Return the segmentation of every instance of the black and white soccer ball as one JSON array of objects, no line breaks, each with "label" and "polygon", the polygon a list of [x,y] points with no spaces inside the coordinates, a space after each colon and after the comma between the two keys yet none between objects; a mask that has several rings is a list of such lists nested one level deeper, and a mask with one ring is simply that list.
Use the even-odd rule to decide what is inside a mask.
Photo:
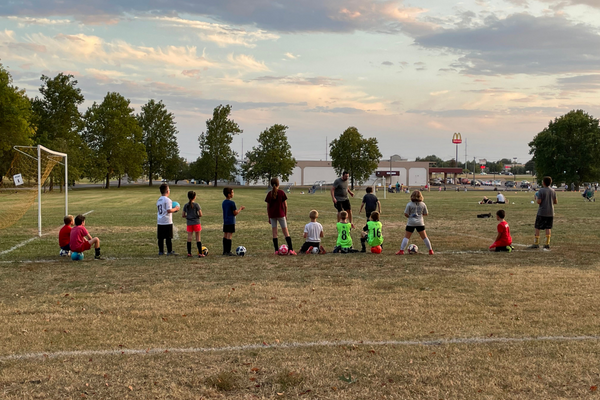
[{"label": "black and white soccer ball", "polygon": [[236,255],[241,256],[245,256],[245,255],[247,251],[245,247],[243,246],[238,246],[236,249]]},{"label": "black and white soccer ball", "polygon": [[410,244],[407,249],[409,254],[414,254],[418,253],[418,246],[415,244]]}]

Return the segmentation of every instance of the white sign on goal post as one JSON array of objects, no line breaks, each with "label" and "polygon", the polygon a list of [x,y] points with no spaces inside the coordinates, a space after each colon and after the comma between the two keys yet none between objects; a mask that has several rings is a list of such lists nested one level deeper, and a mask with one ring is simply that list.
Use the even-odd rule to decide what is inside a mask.
[{"label": "white sign on goal post", "polygon": [[13,179],[15,186],[19,186],[24,184],[24,182],[21,174],[17,174],[13,176]]}]

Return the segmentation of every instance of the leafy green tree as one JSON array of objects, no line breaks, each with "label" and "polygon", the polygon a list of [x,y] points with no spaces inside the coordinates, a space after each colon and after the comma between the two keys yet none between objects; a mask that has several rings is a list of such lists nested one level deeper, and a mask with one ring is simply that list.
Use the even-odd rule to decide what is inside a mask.
[{"label": "leafy green tree", "polygon": [[535,175],[535,161],[532,159],[525,163],[524,168],[526,170],[526,174],[528,170],[531,175]]},{"label": "leafy green tree", "polygon": [[252,150],[246,153],[247,161],[242,168],[243,177],[248,181],[255,182],[261,180],[268,183],[272,177],[281,177],[281,181],[287,181],[292,173],[296,163],[291,151],[286,134],[287,126],[276,124],[260,133],[258,139],[259,147],[253,147]]},{"label": "leafy green tree", "polygon": [[211,165],[206,165],[214,179],[214,185],[216,187],[219,179],[232,179],[236,171],[236,158],[237,154],[231,149],[231,144],[233,140],[233,136],[243,132],[235,122],[229,118],[231,111],[231,105],[218,105],[213,112],[213,118],[206,121],[206,131],[199,136],[199,142],[202,158],[212,160]]},{"label": "leafy green tree", "polygon": [[600,134],[599,121],[582,110],[573,110],[549,123],[548,127],[536,135],[529,144],[530,152],[533,156],[538,182],[545,176],[551,176],[554,181],[565,182],[573,182],[577,185],[587,181],[597,181],[600,176]]},{"label": "leafy green tree", "polygon": [[[69,174],[73,180],[83,177],[86,157],[88,154],[87,149],[81,136],[81,131],[83,127],[83,118],[77,107],[83,103],[84,99],[80,89],[76,87],[77,83],[73,76],[60,73],[52,79],[42,74],[41,80],[42,84],[39,90],[41,96],[32,100],[32,106],[34,113],[34,120],[37,128],[35,136],[35,142],[56,151],[68,153],[68,160]],[[51,176],[50,188],[52,188],[54,179],[57,179],[64,184],[64,174],[57,170]]]},{"label": "leafy green tree", "polygon": [[372,173],[376,170],[380,159],[382,155],[379,150],[378,143],[376,138],[371,138],[365,139],[355,127],[349,127],[341,134],[339,138],[333,140],[330,144],[330,154],[332,161],[332,166],[339,176],[344,170],[348,171],[351,181],[351,188],[354,189],[354,182],[361,183],[367,180]]},{"label": "leafy green tree", "polygon": [[449,162],[447,161],[442,160],[442,159],[435,155],[429,155],[423,158],[417,157],[415,161],[420,162],[426,161],[434,164],[435,167],[445,167],[449,166]]},{"label": "leafy green tree", "polygon": [[169,180],[174,180],[176,185],[179,180],[183,180],[191,177],[190,173],[191,171],[186,159],[182,157],[178,157],[175,163],[170,163],[164,173],[163,177]]},{"label": "leafy green tree", "polygon": [[86,112],[84,117],[85,123],[84,138],[91,152],[90,167],[87,175],[93,180],[105,180],[106,188],[110,188],[110,178],[116,178],[120,180],[126,173],[130,180],[136,179],[142,175],[143,170],[142,166],[146,158],[146,151],[142,141],[143,137],[142,130],[130,106],[130,101],[118,93],[108,93],[101,104],[94,103]]},{"label": "leafy green tree", "polygon": [[198,181],[203,181],[208,183],[213,177],[212,169],[213,165],[213,160],[205,154],[190,164],[189,169],[191,177]]},{"label": "leafy green tree", "polygon": [[157,102],[151,98],[141,109],[141,113],[137,116],[138,122],[143,131],[143,142],[145,146],[147,154],[147,158],[144,164],[144,171],[149,181],[149,185],[152,186],[153,180],[161,176],[168,179],[169,172],[176,171],[180,165],[179,150],[176,136],[178,132],[175,126],[174,115],[167,111],[166,107],[161,101]]},{"label": "leafy green tree", "polygon": [[32,137],[35,132],[32,123],[32,115],[31,104],[24,91],[13,85],[12,78],[9,72],[0,63],[0,181],[2,178],[2,174],[8,170],[12,161],[14,153],[13,146],[18,145],[30,145]]}]

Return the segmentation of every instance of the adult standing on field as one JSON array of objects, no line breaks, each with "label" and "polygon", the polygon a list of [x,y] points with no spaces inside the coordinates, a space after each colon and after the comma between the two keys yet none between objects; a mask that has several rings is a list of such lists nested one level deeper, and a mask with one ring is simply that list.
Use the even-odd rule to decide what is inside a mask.
[{"label": "adult standing on field", "polygon": [[534,249],[539,248],[540,240],[540,231],[545,229],[546,237],[546,241],[544,245],[544,249],[549,250],[550,246],[551,230],[553,226],[554,207],[557,203],[557,199],[555,191],[551,188],[552,178],[548,176],[543,178],[542,183],[543,187],[536,194],[537,203],[539,206],[535,222],[535,237],[534,244],[528,247]]},{"label": "adult standing on field", "polygon": [[354,197],[354,193],[348,188],[348,182],[349,174],[347,171],[343,171],[341,177],[336,179],[333,184],[331,191],[331,196],[335,207],[338,212],[337,215],[337,222],[341,222],[341,212],[345,210],[348,214],[348,219],[352,227],[354,228],[350,201],[348,197],[348,193],[352,197]]}]

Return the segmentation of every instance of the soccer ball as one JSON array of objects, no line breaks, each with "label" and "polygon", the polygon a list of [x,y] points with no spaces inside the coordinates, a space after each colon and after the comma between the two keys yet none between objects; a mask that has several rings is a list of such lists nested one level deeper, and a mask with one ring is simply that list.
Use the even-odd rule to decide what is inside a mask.
[{"label": "soccer ball", "polygon": [[201,252],[204,256],[208,256],[209,252],[207,247],[203,246],[202,247]]},{"label": "soccer ball", "polygon": [[71,259],[74,261],[79,261],[84,259],[84,255],[83,253],[73,252],[71,254]]},{"label": "soccer ball", "polygon": [[239,256],[243,256],[245,255],[247,251],[245,247],[243,246],[238,246],[236,249],[236,254]]},{"label": "soccer ball", "polygon": [[70,256],[71,252],[67,250],[62,250],[61,248],[59,255],[62,256]]},{"label": "soccer ball", "polygon": [[418,246],[415,244],[410,244],[407,249],[409,254],[414,254],[418,253]]},{"label": "soccer ball", "polygon": [[380,245],[378,246],[371,247],[371,252],[377,254],[381,254],[382,250],[382,248]]},{"label": "soccer ball", "polygon": [[312,254],[319,254],[320,252],[320,251],[319,247],[313,247],[312,252]]},{"label": "soccer ball", "polygon": [[180,204],[178,202],[174,201],[172,203],[172,208],[175,208],[180,206]]},{"label": "soccer ball", "polygon": [[289,251],[288,246],[284,244],[279,247],[278,252],[279,255],[288,255]]}]

